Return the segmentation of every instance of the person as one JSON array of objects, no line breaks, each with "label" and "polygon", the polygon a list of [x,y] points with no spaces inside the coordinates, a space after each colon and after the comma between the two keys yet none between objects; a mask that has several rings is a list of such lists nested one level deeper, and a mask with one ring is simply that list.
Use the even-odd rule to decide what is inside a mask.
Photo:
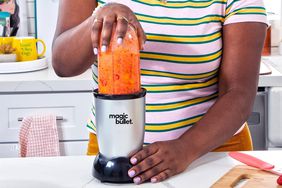
[{"label": "person", "polygon": [[[129,24],[135,27],[138,35],[141,51],[141,64],[142,86],[147,89],[146,108],[145,147],[131,157],[132,168],[127,172],[137,185],[146,181],[159,182],[184,171],[194,160],[211,151],[252,150],[252,142],[246,121],[251,112],[257,89],[259,71],[261,56],[267,25],[266,13],[262,0],[230,0],[188,1],[132,0],[133,1],[104,0],[99,2],[91,0],[60,0],[58,22],[53,44],[53,67],[59,76],[72,76],[80,74],[92,66],[93,72],[93,77],[97,82],[97,68],[94,63],[97,53],[107,51],[112,32],[117,32],[120,44]],[[94,155],[99,151],[95,134],[94,116],[88,125],[90,132],[88,155]],[[116,29],[112,31],[115,23]]]}]

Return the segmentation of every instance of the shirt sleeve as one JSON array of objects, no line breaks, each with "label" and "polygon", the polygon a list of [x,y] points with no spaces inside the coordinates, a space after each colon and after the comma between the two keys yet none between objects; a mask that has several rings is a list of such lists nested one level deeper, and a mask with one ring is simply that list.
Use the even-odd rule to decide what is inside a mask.
[{"label": "shirt sleeve", "polygon": [[263,1],[264,0],[227,0],[227,5],[225,11],[225,17],[223,25],[232,24],[230,23],[249,22],[259,22],[264,23],[268,25],[267,17],[265,7]]}]

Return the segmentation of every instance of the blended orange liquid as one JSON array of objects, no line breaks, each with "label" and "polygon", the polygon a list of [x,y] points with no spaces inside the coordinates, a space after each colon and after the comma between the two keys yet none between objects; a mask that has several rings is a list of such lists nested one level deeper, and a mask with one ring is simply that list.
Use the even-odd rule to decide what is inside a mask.
[{"label": "blended orange liquid", "polygon": [[127,33],[123,40],[123,42],[121,45],[117,44],[117,36],[113,33],[110,44],[107,48],[107,52],[102,52],[99,49],[98,60],[98,85],[99,93],[104,94],[112,95],[116,95],[131,94],[140,92],[141,87],[140,74],[140,58],[138,38],[136,32],[132,27],[128,27]]}]

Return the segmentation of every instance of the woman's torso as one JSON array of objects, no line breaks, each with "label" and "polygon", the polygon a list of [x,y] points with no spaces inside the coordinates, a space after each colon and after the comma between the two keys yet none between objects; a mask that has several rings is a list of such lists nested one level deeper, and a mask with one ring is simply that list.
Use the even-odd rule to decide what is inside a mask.
[{"label": "woman's torso", "polygon": [[[142,86],[146,88],[148,92],[146,99],[146,122],[145,143],[150,143],[162,140],[169,140],[177,138],[199,120],[216,101],[218,89],[218,71],[220,66],[222,51],[222,29],[225,15],[227,0],[193,1],[168,1],[168,3],[164,4],[157,0],[117,0],[113,2],[121,3],[130,7],[136,15],[142,26],[147,36],[147,41],[144,49],[141,53],[141,74]],[[93,78],[97,81],[97,68],[93,65]],[[105,0],[98,3],[102,4],[109,1]],[[89,127],[93,127],[94,119]]]}]

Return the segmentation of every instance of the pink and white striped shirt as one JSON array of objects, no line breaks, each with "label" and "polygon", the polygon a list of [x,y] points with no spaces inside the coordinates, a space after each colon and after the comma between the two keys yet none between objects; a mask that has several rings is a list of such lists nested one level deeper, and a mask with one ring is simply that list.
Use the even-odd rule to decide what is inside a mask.
[{"label": "pink and white striped shirt", "polygon": [[[147,41],[144,49],[141,53],[141,62],[142,84],[148,91],[146,98],[146,111],[145,144],[160,141],[176,139],[203,117],[210,107],[214,104],[217,99],[218,87],[218,73],[222,55],[222,30],[225,25],[240,22],[258,22],[267,23],[266,12],[263,4],[263,0],[173,0],[163,3],[158,0],[111,0],[111,2],[116,2],[124,4],[131,8],[140,22],[147,36]],[[93,106],[92,113],[92,118],[87,125],[90,131],[95,133],[95,110]],[[93,77],[97,84],[97,67],[93,66]],[[99,1],[100,4],[110,2],[110,0]]]}]

